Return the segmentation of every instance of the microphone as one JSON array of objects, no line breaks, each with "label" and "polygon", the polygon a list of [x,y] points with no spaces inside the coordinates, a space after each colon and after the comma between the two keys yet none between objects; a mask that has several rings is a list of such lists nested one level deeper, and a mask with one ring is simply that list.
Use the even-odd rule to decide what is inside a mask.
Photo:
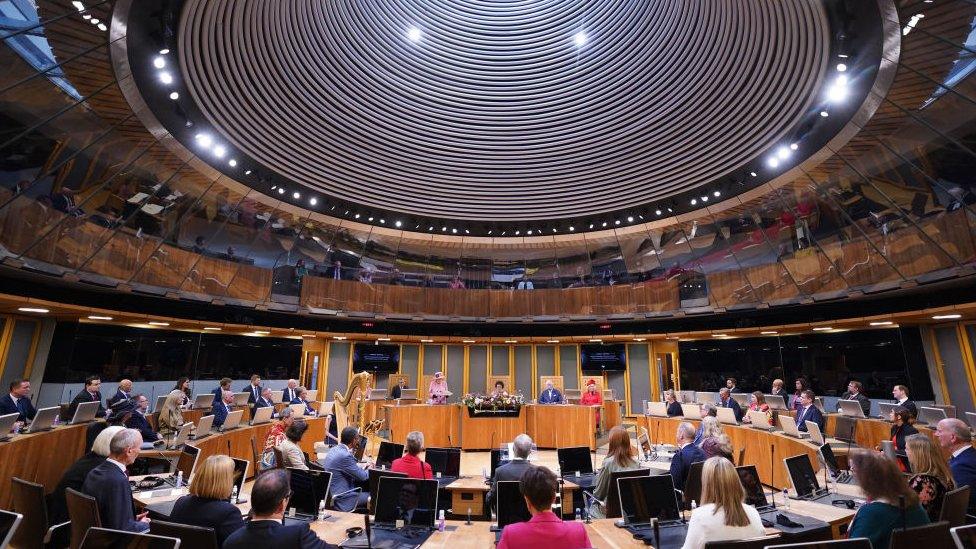
[{"label": "microphone", "polygon": [[229,438],[226,440],[227,448],[227,453],[228,457],[232,457],[231,454],[231,442]]},{"label": "microphone", "polygon": [[453,447],[453,443],[452,438],[450,434],[447,435],[449,442],[449,447]]}]

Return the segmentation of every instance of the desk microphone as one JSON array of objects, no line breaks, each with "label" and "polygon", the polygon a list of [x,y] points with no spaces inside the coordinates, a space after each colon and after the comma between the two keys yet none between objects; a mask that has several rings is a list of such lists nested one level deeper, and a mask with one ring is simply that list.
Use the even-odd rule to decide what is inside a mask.
[{"label": "desk microphone", "polygon": [[453,447],[453,443],[452,438],[450,434],[448,434],[449,447]]}]

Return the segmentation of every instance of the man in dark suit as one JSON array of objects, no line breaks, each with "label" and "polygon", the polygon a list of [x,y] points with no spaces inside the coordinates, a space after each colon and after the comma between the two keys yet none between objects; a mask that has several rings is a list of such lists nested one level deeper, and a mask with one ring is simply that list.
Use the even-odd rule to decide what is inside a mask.
[{"label": "man in dark suit", "polygon": [[85,402],[98,402],[98,410],[95,417],[103,417],[107,414],[102,404],[102,396],[99,391],[101,382],[99,376],[90,376],[86,379],[84,390],[80,392],[71,402],[68,411],[68,416],[66,419],[70,421],[73,417],[79,404]]},{"label": "man in dark suit", "polygon": [[269,547],[273,546],[306,549],[329,549],[338,547],[323,541],[311,531],[307,522],[287,525],[281,524],[288,504],[290,493],[288,474],[284,469],[268,470],[255,480],[250,494],[252,518],[240,529],[228,536],[223,545],[223,549],[251,549],[257,547]]},{"label": "man in dark suit", "polygon": [[726,388],[722,388],[719,392],[720,397],[719,406],[732,409],[735,417],[736,421],[741,421],[744,414],[740,406],[736,400],[732,398],[730,389]]},{"label": "man in dark suit", "polygon": [[125,429],[114,435],[110,443],[110,454],[106,461],[89,472],[82,487],[82,492],[96,499],[102,527],[133,532],[146,532],[149,527],[147,513],[134,516],[132,494],[126,469],[138,457],[143,440],[139,432],[133,429]]},{"label": "man in dark suit", "polygon": [[497,468],[495,472],[492,486],[487,495],[488,512],[495,507],[495,495],[498,481],[516,481],[520,480],[523,473],[532,466],[527,459],[531,451],[533,442],[531,438],[526,434],[520,434],[513,440],[513,459],[508,463]]},{"label": "man in dark suit", "polygon": [[731,377],[726,380],[726,384],[725,388],[729,390],[732,393],[736,393],[740,392],[737,386],[737,380]]},{"label": "man in dark suit", "polygon": [[[976,450],[972,445],[972,435],[968,425],[956,418],[947,418],[938,422],[934,435],[938,439],[940,446],[951,454],[948,463],[957,487],[967,485],[971,487],[976,486]],[[972,515],[976,510],[976,491],[971,489],[967,513]]]},{"label": "man in dark suit", "polygon": [[20,414],[17,421],[22,423],[33,419],[36,413],[36,411],[29,398],[31,388],[29,380],[18,379],[11,382],[9,388],[9,394],[0,399],[0,415],[6,415],[16,413]]},{"label": "man in dark suit", "polygon": [[249,393],[248,402],[249,405],[253,405],[256,400],[260,397],[263,390],[260,384],[261,378],[259,375],[255,374],[251,376],[249,386],[244,390]]},{"label": "man in dark suit", "polygon": [[127,405],[123,403],[131,403],[132,409],[129,419],[126,423],[126,426],[139,431],[145,442],[154,442],[160,439],[159,435],[152,428],[145,415],[148,409],[149,403],[148,398],[142,394],[135,394],[131,400],[123,401],[112,408],[114,413],[125,413]]},{"label": "man in dark suit", "polygon": [[825,427],[825,419],[822,413],[814,404],[815,399],[815,395],[812,390],[803,390],[799,398],[800,407],[796,414],[796,422],[798,430],[805,432],[807,431],[806,421],[811,421],[817,423],[822,433]]},{"label": "man in dark suit", "polygon": [[254,408],[273,407],[272,396],[270,388],[264,388],[261,396],[254,404]]},{"label": "man in dark suit", "polygon": [[870,417],[870,399],[863,394],[863,386],[860,381],[851,380],[848,385],[848,391],[841,396],[841,399],[846,400],[857,400],[861,407],[865,417]]},{"label": "man in dark suit", "polygon": [[294,379],[289,379],[287,383],[287,387],[283,390],[282,403],[289,403],[293,400],[298,397],[298,381]]},{"label": "man in dark suit", "polygon": [[918,411],[916,403],[909,399],[909,389],[904,385],[895,385],[893,389],[892,394],[898,405],[907,409],[913,418],[917,418],[918,414]]},{"label": "man in dark suit", "polygon": [[563,404],[563,397],[560,391],[553,386],[553,382],[551,380],[547,380],[545,390],[540,395],[538,401],[539,404]]},{"label": "man in dark suit", "polygon": [[122,379],[119,383],[116,393],[106,401],[106,406],[111,408],[118,402],[131,399],[132,397],[132,381],[128,379]]},{"label": "man in dark suit", "polygon": [[211,413],[214,417],[212,428],[216,429],[222,426],[231,410],[231,406],[234,401],[234,394],[230,391],[224,391],[222,397],[222,401],[212,407]]},{"label": "man in dark suit", "polygon": [[690,470],[691,464],[700,461],[704,461],[706,457],[703,452],[697,445],[693,444],[693,440],[695,436],[695,428],[691,423],[685,422],[681,422],[677,428],[676,439],[676,443],[679,449],[673,458],[670,467],[670,471],[675,487],[680,490],[684,490],[684,484]]},{"label": "man in dark suit", "polygon": [[225,391],[230,391],[231,387],[232,379],[225,377],[220,380],[219,386],[211,391],[214,396],[212,406],[215,406],[223,400],[223,395],[221,394]]},{"label": "man in dark suit", "polygon": [[359,437],[357,428],[349,426],[344,428],[340,434],[340,443],[330,449],[322,463],[324,469],[332,473],[330,491],[333,496],[333,507],[338,510],[348,512],[353,511],[358,508],[365,508],[369,497],[368,493],[355,489],[366,486],[369,477],[367,471],[358,465],[354,452]]},{"label": "man in dark suit", "polygon": [[394,400],[400,399],[402,394],[402,390],[408,388],[406,378],[401,377],[397,385],[394,386],[391,390],[390,398]]}]

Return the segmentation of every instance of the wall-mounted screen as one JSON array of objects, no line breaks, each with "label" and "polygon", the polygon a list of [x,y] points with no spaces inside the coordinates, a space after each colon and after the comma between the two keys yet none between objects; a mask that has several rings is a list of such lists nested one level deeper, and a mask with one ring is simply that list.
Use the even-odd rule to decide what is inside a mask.
[{"label": "wall-mounted screen", "polygon": [[596,344],[580,346],[580,362],[582,371],[624,371],[626,368],[626,353],[624,344],[610,344],[608,345]]},{"label": "wall-mounted screen", "polygon": [[353,372],[361,372],[365,371],[375,373],[396,373],[399,371],[400,349],[399,345],[377,345],[362,343],[358,343],[354,345],[353,368]]}]

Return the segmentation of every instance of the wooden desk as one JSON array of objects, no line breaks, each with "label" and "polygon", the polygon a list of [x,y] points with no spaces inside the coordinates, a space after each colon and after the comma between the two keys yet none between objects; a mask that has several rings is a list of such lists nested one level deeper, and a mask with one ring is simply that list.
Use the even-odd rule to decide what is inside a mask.
[{"label": "wooden desk", "polygon": [[552,448],[582,446],[587,446],[592,450],[596,450],[595,421],[596,408],[590,406],[530,404],[525,407],[527,415],[526,422],[527,432],[539,448]]},{"label": "wooden desk", "polygon": [[523,406],[516,417],[497,417],[489,415],[471,415],[469,410],[459,406],[462,438],[461,447],[465,450],[489,450],[505,442],[511,441],[517,436],[526,432],[526,420],[527,412]]},{"label": "wooden desk", "polygon": [[604,401],[602,412],[602,419],[604,426],[604,430],[607,432],[614,427],[622,424],[622,409],[623,401],[609,399]]},{"label": "wooden desk", "polygon": [[[467,477],[461,477],[444,488],[451,494],[451,508],[455,517],[464,518],[469,512],[473,520],[485,520],[486,516],[485,509],[485,498],[490,487],[485,481],[483,476],[471,476]],[[579,486],[566,480],[563,485],[563,501],[573,502],[573,492],[579,489]],[[572,515],[573,511],[571,504],[569,509],[564,509],[564,514]]]},{"label": "wooden desk", "polygon": [[412,431],[419,431],[424,433],[426,447],[445,447],[459,445],[461,440],[460,429],[460,419],[461,407],[457,405],[429,405],[425,404],[403,405],[387,404],[383,407],[387,425],[390,431],[390,440],[397,443],[404,444],[408,433]]},{"label": "wooden desk", "polygon": [[11,479],[15,477],[44,485],[46,492],[52,492],[66,470],[79,458],[84,454],[88,424],[57,427],[52,431],[21,435],[15,435],[10,441],[0,444],[0,508],[9,509],[11,504]]}]

